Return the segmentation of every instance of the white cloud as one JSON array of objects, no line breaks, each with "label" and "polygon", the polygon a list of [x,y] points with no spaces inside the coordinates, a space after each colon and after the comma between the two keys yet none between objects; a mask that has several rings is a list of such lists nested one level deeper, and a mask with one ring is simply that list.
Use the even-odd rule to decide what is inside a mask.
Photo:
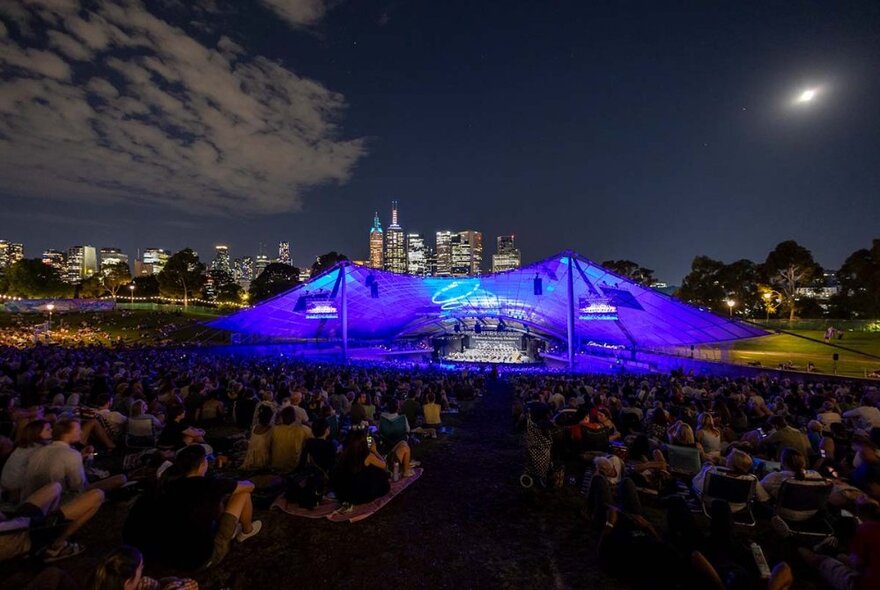
[{"label": "white cloud", "polygon": [[[345,106],[344,97],[261,56],[254,56],[228,38],[221,38],[215,46],[207,46],[152,14],[139,0],[107,2],[87,13],[77,2],[27,2],[27,12],[4,13],[24,37],[0,36],[0,64],[14,75],[0,87],[0,178],[6,190],[31,198],[49,197],[115,201],[124,200],[172,206],[200,212],[278,212],[298,209],[304,190],[330,182],[345,182],[364,150],[362,141],[341,139],[337,121]],[[288,6],[320,4],[321,12],[298,12],[302,24],[323,14],[323,2],[287,2]],[[75,66],[86,58],[92,66],[83,78]],[[48,47],[33,31],[48,28]]]},{"label": "white cloud", "polygon": [[272,10],[279,16],[295,26],[310,26],[316,24],[325,14],[329,3],[325,0],[260,0],[260,2]]}]

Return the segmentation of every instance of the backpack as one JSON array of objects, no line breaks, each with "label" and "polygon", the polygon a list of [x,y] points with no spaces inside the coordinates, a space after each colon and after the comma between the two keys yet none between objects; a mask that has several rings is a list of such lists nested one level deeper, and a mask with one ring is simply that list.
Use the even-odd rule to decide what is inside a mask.
[{"label": "backpack", "polygon": [[315,465],[310,464],[293,474],[288,480],[285,497],[288,502],[295,503],[302,508],[311,509],[315,508],[323,497],[327,486],[327,476],[320,468]]}]

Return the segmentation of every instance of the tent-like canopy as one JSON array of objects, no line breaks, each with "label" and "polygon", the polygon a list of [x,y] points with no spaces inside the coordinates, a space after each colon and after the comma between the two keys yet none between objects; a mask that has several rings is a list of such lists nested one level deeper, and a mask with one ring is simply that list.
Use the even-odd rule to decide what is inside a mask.
[{"label": "tent-like canopy", "polygon": [[348,340],[382,341],[452,332],[456,325],[471,326],[476,322],[496,329],[500,320],[509,328],[569,342],[569,355],[575,342],[620,346],[639,349],[718,342],[766,335],[761,329],[696,308],[617,275],[570,251],[511,271],[475,277],[420,277],[386,272],[344,262],[286,292],[253,307],[211,322],[213,327],[238,333],[285,339],[339,339],[347,346]]}]

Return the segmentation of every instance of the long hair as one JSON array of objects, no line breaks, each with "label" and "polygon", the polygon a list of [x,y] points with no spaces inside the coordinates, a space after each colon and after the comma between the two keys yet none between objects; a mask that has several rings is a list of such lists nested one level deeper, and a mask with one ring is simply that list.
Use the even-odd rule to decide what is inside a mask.
[{"label": "long hair", "polygon": [[339,460],[339,465],[344,469],[351,472],[356,472],[362,470],[364,466],[364,462],[370,451],[367,441],[367,436],[366,431],[362,429],[351,430],[349,434]]},{"label": "long hair", "polygon": [[17,448],[28,448],[42,443],[41,436],[42,431],[45,425],[49,423],[47,420],[39,419],[27,423],[17,438],[16,442]]},{"label": "long hair", "polygon": [[783,466],[792,471],[795,475],[795,480],[804,480],[806,477],[806,460],[803,454],[799,450],[787,447],[782,450],[780,458]]},{"label": "long hair", "polygon": [[123,590],[126,582],[134,577],[143,560],[142,555],[138,549],[128,546],[122,546],[111,553],[97,567],[88,586],[89,590]]}]

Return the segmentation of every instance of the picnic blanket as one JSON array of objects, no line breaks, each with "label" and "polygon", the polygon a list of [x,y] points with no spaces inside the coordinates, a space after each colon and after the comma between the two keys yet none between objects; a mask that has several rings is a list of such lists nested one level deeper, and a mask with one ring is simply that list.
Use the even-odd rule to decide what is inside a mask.
[{"label": "picnic blanket", "polygon": [[423,468],[415,468],[413,477],[403,478],[396,482],[391,482],[391,489],[389,493],[369,503],[353,506],[353,509],[347,512],[341,510],[337,510],[326,516],[331,522],[357,522],[365,519],[372,515],[388,503],[397,495],[407,488],[421,476],[423,472]]},{"label": "picnic blanket", "polygon": [[282,493],[271,506],[271,509],[275,509],[280,510],[290,515],[316,519],[319,518],[325,518],[340,508],[342,506],[335,500],[325,499],[313,509],[303,508],[292,502],[288,502]]}]

